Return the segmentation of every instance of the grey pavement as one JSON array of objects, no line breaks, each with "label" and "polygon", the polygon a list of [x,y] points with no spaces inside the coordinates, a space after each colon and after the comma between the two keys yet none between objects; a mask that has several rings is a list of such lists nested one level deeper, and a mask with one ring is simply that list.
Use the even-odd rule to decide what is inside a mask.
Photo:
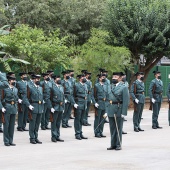
[{"label": "grey pavement", "polygon": [[[143,115],[141,126],[145,131],[143,132],[134,132],[133,129],[132,119],[133,111],[128,111],[127,122],[124,122],[124,129],[128,134],[123,136],[122,151],[117,151],[113,150],[109,151],[105,150],[110,146],[110,142],[109,123],[105,124],[104,133],[107,137],[105,138],[95,138],[93,132],[93,126],[83,127],[84,136],[86,136],[90,139],[78,141],[74,137],[74,128],[66,128],[68,129],[61,128],[61,138],[66,141],[63,143],[51,143],[51,137],[50,130],[42,131],[44,130],[39,130],[39,138],[43,143],[42,145],[38,144],[34,145],[29,143],[29,137],[28,132],[19,132],[15,130],[14,138],[14,142],[17,146],[4,147],[3,142],[3,137],[0,133],[0,170],[49,170],[120,170],[158,170],[170,170],[170,127],[168,123],[168,113],[167,109],[162,109],[159,118],[159,122],[163,129],[152,130],[151,123],[152,112],[145,109]],[[93,124],[95,114],[91,113],[91,116],[88,121]],[[73,127],[73,120],[70,120],[70,123]]]}]

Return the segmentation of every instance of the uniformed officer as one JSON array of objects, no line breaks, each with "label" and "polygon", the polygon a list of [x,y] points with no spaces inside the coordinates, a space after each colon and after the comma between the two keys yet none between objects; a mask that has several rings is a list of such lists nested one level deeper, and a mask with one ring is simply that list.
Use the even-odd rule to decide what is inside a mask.
[{"label": "uniformed officer", "polygon": [[18,97],[19,95],[18,104],[18,125],[17,130],[22,132],[23,131],[29,131],[26,129],[26,125],[28,116],[28,108],[24,102],[23,98],[27,97],[27,82],[28,78],[27,77],[27,73],[23,72],[21,73],[19,73],[19,75],[21,78],[21,80],[17,82],[16,86],[18,90]]},{"label": "uniformed officer", "polygon": [[32,77],[34,84],[29,86],[28,87],[28,94],[27,92],[28,97],[24,99],[26,102],[27,107],[29,107],[29,112],[28,112],[30,120],[29,125],[29,129],[30,143],[34,144],[39,143],[37,144],[42,144],[42,143],[38,138],[38,132],[41,119],[41,116],[43,112],[44,107],[43,100],[43,91],[41,86],[40,85],[40,75],[32,75]]},{"label": "uniformed officer", "polygon": [[51,129],[48,126],[49,122],[50,112],[51,107],[50,106],[50,101],[51,89],[52,85],[50,81],[49,83],[50,79],[49,76],[49,73],[43,73],[42,76],[44,80],[40,82],[40,84],[43,90],[43,98],[45,103],[44,104],[44,108],[43,113],[41,119],[41,128],[42,130]]},{"label": "uniformed officer", "polygon": [[113,150],[113,149],[117,150],[121,150],[122,137],[123,117],[127,115],[128,101],[128,96],[129,96],[128,92],[128,88],[124,84],[122,81],[122,72],[114,72],[113,74],[111,88],[111,93],[110,93],[108,98],[107,99],[106,107],[107,107],[108,114],[106,114],[106,116],[108,115],[110,128],[111,140],[111,146],[106,150]]},{"label": "uniformed officer", "polygon": [[[9,87],[9,84],[6,77],[6,74],[1,72],[0,70],[0,102],[1,100],[2,89]],[[2,112],[0,109],[0,133],[3,133],[2,126]]]},{"label": "uniformed officer", "polygon": [[162,100],[163,86],[163,82],[161,80],[161,73],[158,71],[153,71],[155,77],[156,78],[152,80],[149,87],[149,93],[151,104],[150,111],[152,106],[153,107],[152,122],[152,128],[154,129],[161,128],[163,128],[159,126],[158,119],[159,114],[161,106]]},{"label": "uniformed officer", "polygon": [[87,109],[86,110],[84,119],[83,124],[85,126],[90,126],[92,125],[88,123],[88,116],[91,103],[92,99],[92,91],[93,93],[91,78],[91,73],[89,72],[85,72],[86,80],[86,82],[85,82],[87,86],[88,91],[87,100]]},{"label": "uniformed officer", "polygon": [[4,130],[3,137],[4,145],[7,146],[13,146],[17,145],[13,143],[14,130],[15,124],[15,119],[17,112],[18,92],[17,88],[15,87],[16,83],[16,78],[13,76],[7,76],[8,81],[9,83],[9,87],[2,90],[2,103],[0,107],[1,107],[3,120],[3,132]]},{"label": "uniformed officer", "polygon": [[95,114],[94,127],[94,131],[95,137],[102,138],[100,137],[105,137],[107,136],[103,135],[103,131],[104,125],[103,116],[106,112],[105,101],[106,103],[107,90],[107,86],[104,84],[106,80],[105,77],[105,75],[101,74],[97,75],[99,78],[99,83],[96,83],[94,87],[94,94],[92,98],[93,103],[95,107]]},{"label": "uniformed officer", "polygon": [[61,139],[60,138],[60,127],[63,113],[64,109],[64,89],[62,85],[61,84],[61,80],[60,76],[56,76],[54,79],[55,84],[52,85],[51,96],[51,127],[51,141],[54,142],[58,142],[56,141],[63,142],[65,141]]},{"label": "uniformed officer", "polygon": [[131,89],[130,93],[132,97],[134,104],[134,108],[133,119],[134,131],[136,132],[143,131],[145,131],[141,129],[140,124],[142,116],[143,108],[144,110],[145,98],[144,92],[145,90],[145,86],[143,80],[144,80],[144,76],[143,72],[138,72],[134,75],[136,76],[136,80],[133,83],[131,87]]},{"label": "uniformed officer", "polygon": [[70,82],[71,81],[68,81],[70,77],[69,74],[69,72],[67,71],[63,71],[62,73],[64,77],[64,79],[62,81],[62,86],[64,87],[65,103],[65,109],[63,114],[62,123],[62,127],[65,128],[72,127],[68,124],[68,120],[69,120],[72,109],[72,107],[75,103],[73,96],[73,88]]},{"label": "uniformed officer", "polygon": [[74,87],[74,98],[76,102],[74,105],[75,111],[74,127],[75,131],[75,138],[79,140],[84,139],[88,139],[88,138],[83,136],[82,128],[83,120],[87,106],[87,95],[88,91],[87,87],[85,83],[86,82],[85,75],[83,74],[79,75],[77,75],[77,77],[79,80],[80,81],[76,83]]}]

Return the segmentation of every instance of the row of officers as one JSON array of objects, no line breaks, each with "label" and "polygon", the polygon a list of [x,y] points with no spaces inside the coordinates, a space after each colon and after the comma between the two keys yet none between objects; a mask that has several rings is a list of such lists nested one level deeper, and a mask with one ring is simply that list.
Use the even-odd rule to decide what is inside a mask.
[{"label": "row of officers", "polygon": [[[75,137],[77,140],[88,139],[83,134],[82,125],[89,126],[88,117],[89,110],[91,103],[94,105],[95,112],[94,127],[94,133],[95,137],[100,138],[107,137],[103,134],[104,124],[106,119],[108,116],[111,136],[111,146],[106,150],[121,150],[123,122],[124,118],[127,114],[130,99],[129,90],[129,86],[126,80],[126,75],[121,72],[114,72],[111,81],[107,78],[107,71],[104,69],[99,69],[99,73],[93,88],[91,80],[91,73],[83,69],[81,74],[77,75],[78,81],[74,78],[74,70],[67,70],[62,72],[63,76],[62,81],[60,76],[54,75],[54,71],[50,70],[45,73],[38,75],[33,72],[25,73],[26,72],[19,73],[21,80],[16,82],[15,74],[11,72],[6,75],[4,73],[0,73],[0,99],[1,121],[0,128],[1,132],[3,123],[3,140],[5,146],[15,146],[13,140],[16,114],[18,114],[18,123],[17,130],[22,132],[27,131],[26,126],[28,120],[29,122],[29,135],[31,144],[42,144],[38,136],[38,131],[41,123],[41,129],[44,130],[48,129],[49,119],[51,123],[51,142],[64,142],[64,140],[60,138],[60,125],[64,128],[70,128],[69,121],[71,114],[73,108],[74,112],[74,123]],[[133,118],[134,130],[135,132],[144,131],[140,126],[145,100],[145,96],[144,92],[145,88],[143,80],[144,80],[144,74],[140,72],[135,73],[136,79],[133,83],[130,89],[130,93],[134,103],[134,111]],[[155,79],[151,81],[149,89],[150,101],[150,109],[153,110],[152,119],[152,128],[155,129],[160,128],[158,121],[158,117],[162,100],[163,84],[161,80],[161,73],[158,71],[154,71]],[[168,98],[170,99],[170,85],[167,91]],[[39,80],[43,77],[43,81]]]}]

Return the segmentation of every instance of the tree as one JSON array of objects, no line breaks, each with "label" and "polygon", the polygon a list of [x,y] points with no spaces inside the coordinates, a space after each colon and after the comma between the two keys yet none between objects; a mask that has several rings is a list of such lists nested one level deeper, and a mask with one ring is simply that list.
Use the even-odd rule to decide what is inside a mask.
[{"label": "tree", "polygon": [[33,28],[36,27],[41,28],[47,33],[54,31],[59,28],[63,36],[68,35],[72,38],[72,42],[79,44],[83,44],[89,37],[90,33],[90,29],[93,27],[99,28],[101,25],[102,14],[107,0],[47,0],[14,0],[16,1],[10,0],[4,0],[8,6],[5,11],[6,16],[8,19],[8,23],[14,26],[19,23],[20,24],[27,24]]},{"label": "tree", "polygon": [[130,63],[130,52],[127,48],[123,47],[114,47],[110,45],[107,44],[108,39],[109,37],[108,32],[94,28],[94,29],[91,30],[91,36],[88,40],[84,45],[78,47],[76,53],[77,55],[72,61],[73,66],[77,73],[81,71],[79,70],[86,69],[92,72],[93,80],[94,81],[99,71],[98,69],[100,68],[104,68],[109,71],[109,72],[111,76],[113,71],[121,71],[126,69],[127,68],[131,69],[133,67]]},{"label": "tree", "polygon": [[[149,72],[158,61],[164,56],[169,56],[170,52],[170,4],[170,0],[111,0],[108,4],[105,13],[103,21],[103,25],[105,29],[109,31],[111,39],[110,44],[115,45],[121,46],[125,46],[130,49],[131,53],[132,53],[131,58],[132,63],[138,65],[140,71],[145,72],[145,80]],[[146,60],[145,66],[141,66],[139,61],[140,57],[140,53],[144,55]]]},{"label": "tree", "polygon": [[3,47],[7,53],[19,59],[25,60],[31,63],[31,65],[22,66],[23,71],[34,70],[37,72],[41,72],[45,71],[49,68],[54,69],[57,65],[61,65],[66,68],[69,62],[69,58],[67,57],[68,49],[64,44],[65,42],[65,37],[61,39],[59,37],[59,31],[57,30],[49,34],[48,36],[44,34],[43,30],[42,29],[34,28],[34,29],[26,25],[21,25],[19,26],[18,26],[14,29],[12,31],[9,35],[0,37],[0,42],[2,42],[8,46]]},{"label": "tree", "polygon": [[5,15],[5,11],[4,0],[0,0],[0,27],[1,27],[7,23],[7,17]]}]

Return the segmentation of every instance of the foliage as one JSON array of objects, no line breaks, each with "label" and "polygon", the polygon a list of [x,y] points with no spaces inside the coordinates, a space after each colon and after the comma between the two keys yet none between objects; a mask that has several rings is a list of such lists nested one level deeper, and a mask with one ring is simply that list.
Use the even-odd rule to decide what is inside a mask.
[{"label": "foliage", "polygon": [[[148,74],[151,69],[164,55],[169,57],[170,51],[170,4],[170,0],[110,0],[110,1],[107,6],[105,13],[103,24],[105,29],[109,31],[111,38],[110,42],[112,45],[125,46],[131,50],[132,56],[132,62],[140,67],[140,71],[144,71],[146,75]],[[146,61],[144,68],[139,64],[139,54],[144,54]]]},{"label": "foliage", "polygon": [[131,69],[133,67],[130,63],[130,52],[127,48],[121,47],[114,47],[110,45],[107,44],[108,39],[109,37],[108,32],[101,30],[100,30],[93,28],[91,32],[91,36],[87,42],[83,45],[78,47],[77,50],[77,54],[78,54],[72,61],[72,63],[75,69],[79,72],[83,69],[87,69],[87,70],[92,72],[93,74],[93,80],[94,80],[99,71],[97,70],[100,68],[104,68],[109,71],[109,72],[111,76],[113,71],[121,71],[126,69],[127,68]]},{"label": "foliage", "polygon": [[57,64],[61,64],[64,67],[66,67],[69,61],[67,58],[68,48],[64,45],[65,41],[65,37],[61,39],[59,37],[59,32],[58,30],[51,33],[48,36],[44,34],[43,30],[42,29],[34,28],[34,29],[26,25],[20,25],[13,29],[11,33],[7,36],[2,36],[0,37],[0,41],[6,44],[5,51],[9,54],[16,57],[18,59],[26,60],[27,61],[31,63],[31,65],[26,65],[21,68],[25,71],[32,70],[39,72],[41,72],[45,71],[49,68],[54,69]]}]

